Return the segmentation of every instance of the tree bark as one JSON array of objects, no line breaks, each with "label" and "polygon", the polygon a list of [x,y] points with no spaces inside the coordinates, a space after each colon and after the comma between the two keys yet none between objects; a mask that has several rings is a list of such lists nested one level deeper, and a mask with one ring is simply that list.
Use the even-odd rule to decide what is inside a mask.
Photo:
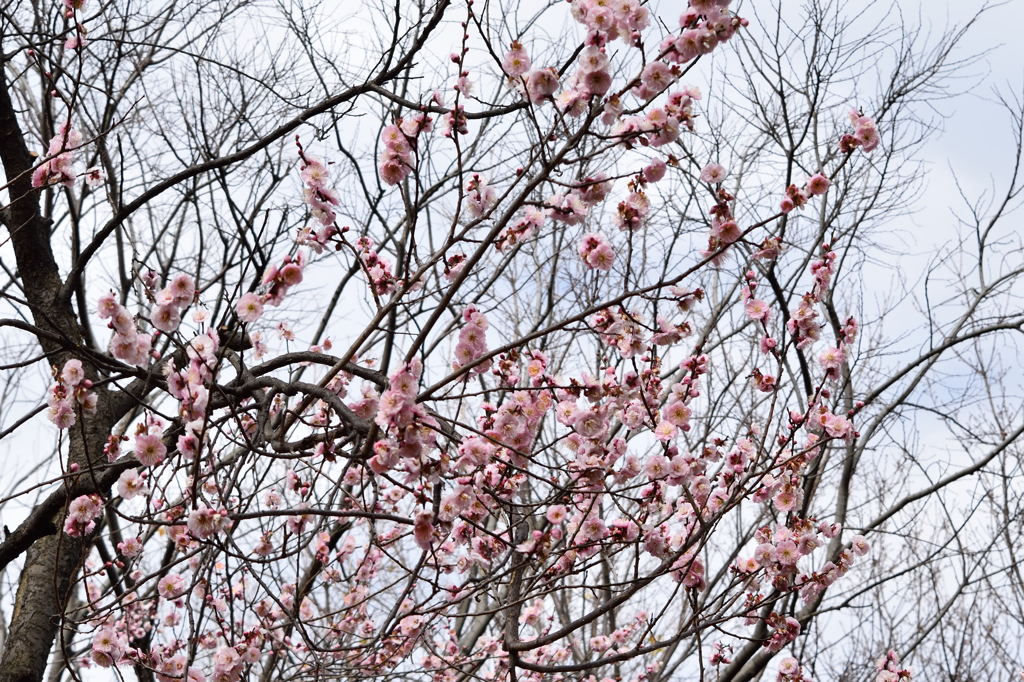
[{"label": "tree bark", "polygon": [[[0,151],[10,203],[0,210],[0,220],[9,233],[21,284],[38,331],[37,339],[53,365],[60,366],[84,345],[83,334],[70,304],[59,299],[62,283],[50,240],[50,224],[40,212],[38,192],[30,185],[33,162],[14,108],[5,72],[0,63]],[[72,538],[61,533],[67,503],[54,512],[44,534],[27,548],[8,633],[0,659],[0,682],[42,681],[50,653],[75,578],[88,550],[91,538]],[[94,415],[79,414],[77,423],[71,427],[65,472],[71,464],[77,464],[79,473],[66,479],[65,487],[86,488],[77,494],[95,492],[97,488],[92,468],[102,462],[102,449],[113,422],[107,392],[97,388],[98,408]],[[96,373],[86,365],[86,376],[95,380]]]}]

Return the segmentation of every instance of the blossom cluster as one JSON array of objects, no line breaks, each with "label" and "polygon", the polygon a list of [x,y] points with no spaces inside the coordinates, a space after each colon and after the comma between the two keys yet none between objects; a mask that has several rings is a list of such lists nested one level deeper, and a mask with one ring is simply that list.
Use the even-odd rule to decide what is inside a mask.
[{"label": "blossom cluster", "polygon": [[581,258],[588,267],[607,271],[611,269],[616,254],[608,242],[601,234],[587,233],[581,240],[578,249]]},{"label": "blossom cluster", "polygon": [[[217,353],[220,342],[215,333],[205,332],[194,336],[186,345],[187,364],[179,370],[171,361],[165,367],[168,393],[179,401],[179,414],[188,421],[199,420],[203,417],[209,402],[209,390],[206,385],[212,379],[217,360]],[[187,438],[192,427],[186,424],[186,432],[178,444],[183,454],[190,455],[194,452],[195,444]]]},{"label": "blossom cluster", "polygon": [[435,447],[437,423],[416,400],[419,378],[422,372],[422,364],[417,360],[412,360],[389,377],[389,387],[378,397],[375,423],[390,434],[388,438],[378,440],[374,445],[374,453],[369,462],[370,468],[378,474],[400,466],[411,478],[418,477],[423,466],[429,463],[425,456]]},{"label": "blossom cluster", "polygon": [[809,200],[809,196],[822,195],[827,191],[831,183],[829,179],[822,173],[816,173],[808,178],[803,188],[799,188],[794,184],[790,184],[786,189],[784,198],[780,201],[779,208],[782,213],[789,213],[796,208],[804,207]]},{"label": "blossom cluster", "polygon": [[880,137],[874,119],[863,114],[856,110],[852,110],[849,115],[851,123],[855,130],[854,134],[846,134],[842,136],[839,144],[841,152],[850,153],[859,146],[866,152],[872,152],[880,142]]},{"label": "blossom cluster", "polygon": [[400,283],[393,274],[390,262],[376,251],[374,243],[369,237],[363,236],[357,240],[356,245],[363,268],[369,278],[373,292],[378,296],[386,295],[392,293]]},{"label": "blossom cluster", "polygon": [[490,211],[496,200],[496,192],[480,174],[473,174],[466,186],[465,199],[470,215],[474,218],[479,218]]},{"label": "blossom cluster", "polygon": [[92,390],[92,382],[86,377],[80,360],[72,358],[65,362],[60,372],[56,374],[56,380],[47,393],[47,418],[60,429],[67,429],[76,422],[76,406],[88,414],[96,410],[97,396]]},{"label": "blossom cluster", "polygon": [[326,166],[318,159],[305,153],[300,147],[300,177],[303,183],[303,196],[312,216],[321,226],[316,229],[309,228],[303,236],[306,241],[323,248],[337,232],[336,222],[336,208],[341,202],[336,192],[330,185],[330,175]]},{"label": "blossom cluster", "polygon": [[908,680],[912,679],[912,675],[911,671],[901,665],[899,657],[895,651],[889,650],[876,664],[877,674],[875,678],[876,682],[897,682],[900,680]]},{"label": "blossom cluster", "polygon": [[[453,369],[458,370],[474,362],[487,353],[486,334],[488,323],[486,317],[474,306],[469,306],[463,311],[462,318],[465,324],[459,331],[459,340],[455,348],[455,358],[452,363]],[[490,360],[476,364],[470,371],[469,376],[480,374],[490,369]]]},{"label": "blossom cluster", "polygon": [[155,294],[155,300],[150,312],[150,321],[154,328],[165,333],[172,333],[177,330],[181,322],[181,314],[194,302],[197,292],[195,282],[192,276],[185,273],[180,273],[173,277],[165,287]]},{"label": "blossom cluster", "polygon": [[606,125],[612,125],[612,135],[621,141],[624,146],[631,148],[635,142],[644,146],[659,147],[675,142],[684,128],[692,131],[694,127],[694,103],[702,98],[700,90],[695,87],[687,86],[669,94],[661,106],[649,108],[646,112],[620,118],[623,108],[622,102],[617,98],[609,98],[601,121]]},{"label": "blossom cluster", "polygon": [[286,255],[279,266],[273,264],[267,269],[262,278],[261,283],[267,290],[262,298],[264,304],[274,306],[280,305],[291,288],[303,282],[303,271],[306,264],[306,257],[301,251],[293,255]]},{"label": "blossom cluster", "polygon": [[[620,551],[642,557],[643,571],[698,600],[721,575],[746,598],[747,623],[768,625],[763,647],[780,652],[801,633],[801,623],[768,590],[814,602],[869,549],[860,535],[840,546],[840,527],[802,512],[809,466],[832,438],[853,437],[852,412],[838,415],[825,403],[841,374],[857,330],[852,317],[817,358],[823,378],[802,412],[780,408],[781,436],[773,440],[754,423],[728,438],[702,433],[712,353],[701,338],[692,349],[671,348],[694,331],[684,314],[703,299],[703,290],[673,288],[608,306],[585,320],[598,340],[594,366],[568,377],[550,369],[548,355],[524,344],[488,360],[488,318],[474,305],[464,308],[451,368],[479,381],[485,395],[443,386],[455,416],[441,417],[445,404],[419,395],[424,366],[415,358],[396,368],[390,359],[331,357],[329,341],[266,371],[295,370],[288,389],[240,395],[246,372],[261,370],[223,355],[218,331],[200,331],[161,367],[174,407],[173,428],[149,411],[129,435],[111,434],[103,451],[112,462],[129,439],[138,467],[123,471],[115,486],[121,499],[147,505],[143,527],[120,536],[116,558],[85,570],[91,604],[108,599],[89,581],[104,568],[126,568],[120,614],[93,619],[92,662],[106,668],[127,660],[154,670],[157,679],[230,682],[252,674],[266,647],[305,655],[310,642],[289,634],[296,620],[323,634],[333,660],[358,676],[367,670],[398,670],[415,650],[426,654],[415,662],[442,679],[463,663],[484,679],[502,679],[510,664],[500,638],[485,632],[469,653],[445,619],[473,599],[488,599],[498,571],[537,571],[509,619],[543,638],[559,622],[550,604],[568,584]],[[534,105],[550,102],[571,117],[602,110],[610,146],[651,146],[656,156],[632,175],[612,219],[628,239],[650,219],[654,187],[678,161],[659,149],[693,128],[697,89],[681,87],[653,109],[641,105],[623,117],[625,92],[646,103],[672,89],[687,63],[729,39],[744,22],[728,11],[729,0],[691,0],[679,26],[636,78],[602,103],[612,89],[611,40],[639,46],[650,12],[640,0],[571,0],[573,14],[589,31],[572,76],[563,79],[552,67],[535,68],[521,43],[513,42],[501,65],[510,82]],[[325,164],[300,149],[303,198],[316,226],[300,230],[297,249],[267,269],[258,288],[240,296],[233,309],[239,323],[253,324],[303,281],[308,256],[332,244],[357,260],[375,297],[405,292],[406,271],[381,255],[389,245],[364,234],[351,243],[337,223],[340,200]],[[609,175],[584,170],[535,193],[492,244],[505,253],[539,233],[549,219],[557,230],[584,225],[613,191]],[[833,280],[836,256],[827,243],[810,268],[815,283],[788,314],[789,345],[770,335],[774,310],[760,297],[754,265],[742,275],[740,302],[767,358],[780,361],[788,348],[804,349],[822,337],[819,309]],[[639,639],[657,636],[645,613],[602,630],[597,621],[585,637],[524,651],[520,658],[536,666],[564,663],[579,647],[596,656],[628,655]],[[431,130],[431,117],[420,112],[383,127],[377,164],[382,182],[395,186],[416,170],[420,135]],[[705,535],[729,510],[753,504],[772,521],[755,531],[748,554],[720,568]],[[178,275],[156,292],[156,274],[144,276],[151,327],[166,335],[175,333],[198,292],[191,276]],[[154,341],[112,294],[100,300],[100,313],[114,331],[110,354],[133,364],[148,365]],[[709,162],[699,176],[713,197],[709,250],[723,249],[741,238],[724,165]],[[87,410],[95,401],[78,360],[69,360],[51,391],[51,418],[64,429],[75,421],[75,402]],[[230,555],[216,553],[223,538],[260,558],[259,576],[272,576],[277,559],[315,561],[310,581],[256,586]],[[473,221],[491,216],[500,192],[471,169],[452,191]],[[71,502],[64,532],[76,536],[92,533],[105,506],[101,497],[87,494]],[[586,267],[609,272],[617,256],[605,235],[586,231],[575,248]],[[180,559],[144,577],[143,539],[158,534]],[[784,212],[828,191],[829,178],[818,172],[786,193]],[[194,607],[218,625],[187,640],[166,637]],[[375,600],[389,598],[387,561],[408,587],[383,619]],[[442,255],[448,281],[459,282],[469,259],[455,248]],[[319,600],[303,592],[324,583],[337,593],[330,616],[321,619]],[[781,661],[778,682],[809,682],[795,658]],[[246,456],[266,468],[253,489],[239,484]],[[443,118],[449,134],[465,131],[467,119],[459,104]],[[775,392],[779,379],[755,367],[752,376],[759,391]],[[753,258],[775,258],[782,239],[767,237]],[[322,366],[336,369],[321,381],[293,378]],[[66,158],[40,183],[66,182]],[[857,118],[858,146],[870,147],[869,124]],[[335,514],[346,523],[342,536],[328,531]],[[219,443],[236,445],[239,455],[217,456]],[[210,675],[193,666],[196,646]],[[461,96],[470,90],[465,71],[456,86]],[[282,323],[281,337],[291,342],[296,335]],[[721,645],[712,663],[729,662]],[[655,303],[649,315],[637,306],[642,300]],[[819,562],[816,551],[841,546]],[[240,377],[222,380],[222,365]],[[524,680],[547,679],[523,671]]]},{"label": "blossom cluster", "polygon": [[46,153],[46,158],[33,172],[31,180],[32,187],[43,187],[60,184],[70,187],[78,177],[73,168],[75,161],[75,151],[83,145],[82,135],[72,127],[69,121],[61,125],[57,132],[49,142]]},{"label": "blossom cluster", "polygon": [[431,118],[423,113],[418,113],[407,119],[400,119],[395,123],[387,126],[381,131],[380,141],[383,148],[378,169],[381,178],[387,185],[395,185],[405,179],[414,167],[414,157],[418,135],[428,132],[432,129]]},{"label": "blossom cluster", "polygon": [[508,225],[499,235],[495,243],[495,247],[499,252],[503,252],[530,239],[544,224],[546,218],[551,209],[528,206],[523,211],[522,215],[516,220]]},{"label": "blossom cluster", "polygon": [[650,13],[648,7],[637,0],[626,0],[614,3],[607,3],[600,0],[571,0],[571,9],[574,19],[585,26],[596,39],[602,42],[619,39],[632,46],[640,37],[640,33],[650,25]]},{"label": "blossom cluster", "polygon": [[109,345],[109,351],[113,357],[135,365],[144,365],[148,364],[152,348],[152,335],[138,331],[134,317],[128,310],[118,302],[113,293],[109,293],[100,298],[98,304],[98,314],[101,319],[109,319],[108,325],[114,332]]},{"label": "blossom cluster", "polygon": [[79,537],[89,535],[95,528],[95,521],[102,513],[104,505],[101,497],[94,494],[78,496],[68,504],[68,509],[63,528],[66,534],[73,537]]},{"label": "blossom cluster", "polygon": [[660,49],[665,58],[676,63],[684,63],[712,52],[715,48],[731,39],[739,28],[748,26],[748,21],[734,14],[727,9],[732,0],[691,0],[688,8],[679,16],[679,24],[682,30],[678,36],[667,36],[662,41]]}]

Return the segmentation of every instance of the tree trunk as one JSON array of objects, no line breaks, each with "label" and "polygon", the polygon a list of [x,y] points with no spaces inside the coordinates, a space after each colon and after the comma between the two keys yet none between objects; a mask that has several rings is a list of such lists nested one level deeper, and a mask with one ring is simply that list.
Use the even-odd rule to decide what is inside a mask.
[{"label": "tree trunk", "polygon": [[[50,224],[40,213],[38,193],[31,185],[33,162],[14,109],[3,67],[0,63],[0,159],[3,163],[10,203],[0,211],[0,220],[10,235],[20,280],[33,316],[37,339],[53,365],[60,366],[84,346],[83,335],[69,301],[60,300],[61,280],[50,242]],[[62,533],[65,505],[52,518],[52,527],[28,548],[4,647],[0,660],[0,682],[42,681],[51,649],[76,575],[87,552],[91,538],[71,538]],[[70,465],[77,464],[79,475],[66,477],[65,486],[76,484],[91,487],[92,469],[103,460],[102,449],[113,422],[107,391],[97,388],[98,408],[94,415],[79,414],[77,423],[69,430],[70,444],[63,470],[68,471]],[[86,376],[96,380],[96,373],[86,364]]]}]

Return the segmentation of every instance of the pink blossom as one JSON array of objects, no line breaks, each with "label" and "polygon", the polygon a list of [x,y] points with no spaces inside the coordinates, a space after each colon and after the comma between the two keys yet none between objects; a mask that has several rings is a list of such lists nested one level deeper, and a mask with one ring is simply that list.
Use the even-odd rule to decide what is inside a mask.
[{"label": "pink blossom", "polygon": [[745,310],[748,317],[753,320],[758,321],[767,322],[771,311],[767,303],[758,299],[750,299],[745,306]]},{"label": "pink blossom", "polygon": [[185,578],[179,574],[173,573],[169,573],[158,580],[157,587],[158,593],[165,599],[171,600],[176,599],[184,594],[185,590]]},{"label": "pink blossom", "polygon": [[150,315],[151,322],[155,328],[165,333],[172,333],[177,329],[181,321],[180,314],[177,306],[169,303],[164,305],[157,305],[151,310]]},{"label": "pink blossom", "polygon": [[553,525],[558,525],[565,521],[568,513],[564,505],[553,505],[548,508],[545,514],[546,519]]},{"label": "pink blossom", "polygon": [[821,173],[817,173],[809,178],[806,183],[808,193],[812,195],[820,195],[825,193],[828,189],[830,185],[829,179]]},{"label": "pink blossom", "polygon": [[433,534],[432,513],[428,511],[424,511],[417,514],[414,525],[413,530],[414,539],[421,549],[425,550],[429,550],[431,546]]},{"label": "pink blossom", "polygon": [[659,158],[648,164],[642,171],[644,179],[648,182],[658,182],[663,178],[667,170],[667,166],[664,160]]},{"label": "pink blossom", "polygon": [[263,312],[263,304],[260,295],[251,292],[242,295],[236,305],[236,312],[240,320],[244,323],[252,323],[259,319]]},{"label": "pink blossom", "polygon": [[84,380],[85,376],[81,361],[75,358],[66,361],[61,372],[61,379],[69,386],[78,386]]},{"label": "pink blossom", "polygon": [[203,506],[192,511],[189,515],[187,523],[188,530],[192,536],[198,539],[206,539],[216,534],[222,530],[226,517],[216,510]]},{"label": "pink blossom", "polygon": [[710,163],[702,169],[700,176],[702,181],[711,184],[718,184],[724,181],[727,175],[725,167],[717,163]]},{"label": "pink blossom", "polygon": [[559,84],[557,72],[551,67],[532,71],[527,78],[526,85],[527,93],[530,100],[533,104],[542,104],[557,91]]},{"label": "pink blossom", "polygon": [[676,79],[670,67],[663,62],[657,61],[652,61],[646,65],[641,74],[641,82],[644,88],[655,94],[667,88]]},{"label": "pink blossom", "polygon": [[136,436],[133,450],[135,456],[143,466],[155,466],[164,460],[167,450],[159,435],[146,433],[143,433]]},{"label": "pink blossom", "polygon": [[866,555],[870,550],[870,546],[866,539],[862,535],[857,535],[851,539],[851,546],[855,554],[862,556]]},{"label": "pink blossom", "polygon": [[118,477],[117,486],[118,494],[124,499],[129,500],[146,491],[145,480],[137,469],[127,469]]},{"label": "pink blossom", "polygon": [[513,42],[509,50],[504,57],[502,64],[503,68],[508,75],[513,78],[517,78],[528,72],[531,66],[531,61],[522,44],[517,42]]}]

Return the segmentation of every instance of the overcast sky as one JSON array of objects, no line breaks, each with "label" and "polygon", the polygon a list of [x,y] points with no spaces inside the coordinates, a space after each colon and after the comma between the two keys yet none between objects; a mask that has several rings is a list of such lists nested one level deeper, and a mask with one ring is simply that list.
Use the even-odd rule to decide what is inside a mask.
[{"label": "overcast sky", "polygon": [[[994,181],[999,187],[1012,162],[1012,141],[1009,117],[996,100],[996,88],[1005,95],[1016,95],[1019,99],[1024,91],[1024,46],[1018,30],[1024,26],[1024,0],[1008,0],[985,13],[967,35],[963,45],[963,55],[988,52],[977,64],[967,69],[960,86],[970,91],[940,103],[940,113],[945,117],[944,130],[926,145],[924,150],[932,166],[922,216],[939,219],[944,215],[953,189],[951,171],[955,172],[964,188],[973,193],[991,189]],[[921,17],[939,31],[953,22],[960,23],[970,18],[985,4],[976,0],[957,2],[946,0],[912,0],[905,5],[921,7]],[[864,5],[873,4],[874,0],[859,0]]]}]

